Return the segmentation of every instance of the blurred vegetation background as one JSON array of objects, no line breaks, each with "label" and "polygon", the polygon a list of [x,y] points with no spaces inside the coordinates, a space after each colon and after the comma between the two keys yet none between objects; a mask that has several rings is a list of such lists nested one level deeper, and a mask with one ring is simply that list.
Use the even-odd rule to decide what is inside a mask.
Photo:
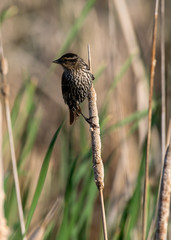
[{"label": "blurred vegetation background", "polygon": [[[94,239],[103,239],[102,234],[100,204],[96,187],[93,178],[89,126],[80,118],[73,126],[69,126],[68,108],[63,101],[61,91],[61,80],[62,68],[52,65],[52,61],[63,53],[70,52],[76,53],[87,62],[87,44],[90,42],[93,72],[96,77],[94,84],[97,94],[101,128],[102,144],[102,153],[105,169],[105,187],[104,191],[109,239],[140,239],[141,225],[143,181],[147,123],[148,92],[154,5],[154,1],[130,0],[125,1],[105,0],[77,0],[73,1],[63,0],[8,0],[0,2],[1,36],[2,34],[4,52],[9,64],[9,71],[7,78],[10,84],[10,99],[14,137],[17,157],[20,182],[25,218],[27,223],[30,209],[40,173],[44,174],[43,189],[34,213],[30,218],[31,224],[28,231],[30,235],[36,229],[43,231],[43,237],[38,239]],[[160,46],[160,34],[158,34],[157,59],[154,92],[150,170],[149,208],[148,229],[154,216],[159,178],[162,161],[161,152],[161,119]],[[5,172],[5,178],[4,182],[6,195],[5,204],[5,215],[11,232],[10,239],[21,239],[11,166],[6,128],[4,122],[3,141],[3,157]],[[171,43],[170,13],[171,9],[171,2],[166,0],[166,24],[165,28],[166,58],[166,94],[167,128],[171,112],[170,106],[171,98],[171,53],[170,49]],[[51,158],[44,170],[40,167],[46,162],[45,156],[54,133],[62,124]],[[87,101],[83,104],[84,114],[88,116]],[[171,239],[171,230],[168,235]]]}]

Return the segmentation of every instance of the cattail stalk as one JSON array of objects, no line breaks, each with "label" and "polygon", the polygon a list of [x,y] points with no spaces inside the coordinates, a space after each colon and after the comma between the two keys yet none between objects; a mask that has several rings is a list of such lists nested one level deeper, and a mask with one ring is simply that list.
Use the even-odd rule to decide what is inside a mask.
[{"label": "cattail stalk", "polygon": [[171,133],[169,137],[170,139],[169,144],[166,151],[163,167],[162,176],[161,180],[160,193],[158,209],[157,229],[156,230],[155,240],[166,240],[167,238],[167,231],[168,223],[170,208],[171,187]]},{"label": "cattail stalk", "polygon": [[[103,226],[104,240],[108,240],[107,232],[106,219],[104,205],[103,193],[104,185],[104,169],[101,154],[101,145],[100,130],[98,113],[96,101],[97,101],[96,93],[94,88],[92,85],[88,98],[89,112],[89,116],[92,121],[92,126],[96,126],[94,127],[90,126],[91,136],[92,147],[93,159],[93,165],[95,182],[99,191],[100,195],[101,204],[102,220]],[[90,45],[88,45],[88,64],[91,71],[91,62],[90,49]]]},{"label": "cattail stalk", "polygon": [[142,234],[142,239],[145,240],[146,238],[146,233],[147,215],[147,193],[149,178],[149,174],[148,170],[149,166],[149,155],[150,151],[151,133],[151,129],[152,111],[152,104],[153,90],[154,80],[156,61],[156,50],[157,32],[157,28],[158,12],[159,0],[156,0],[155,12],[154,19],[153,35],[152,40],[152,53],[151,60],[150,79],[149,100],[148,119],[148,126],[147,145],[146,155],[145,168],[145,175],[144,186],[143,205],[143,215]]}]

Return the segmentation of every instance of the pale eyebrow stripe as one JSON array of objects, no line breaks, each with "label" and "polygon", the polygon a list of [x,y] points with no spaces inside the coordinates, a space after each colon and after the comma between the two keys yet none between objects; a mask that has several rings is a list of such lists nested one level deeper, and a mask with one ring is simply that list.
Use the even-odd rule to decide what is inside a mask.
[{"label": "pale eyebrow stripe", "polygon": [[63,59],[67,60],[72,61],[73,61],[77,59],[77,57],[67,57]]}]

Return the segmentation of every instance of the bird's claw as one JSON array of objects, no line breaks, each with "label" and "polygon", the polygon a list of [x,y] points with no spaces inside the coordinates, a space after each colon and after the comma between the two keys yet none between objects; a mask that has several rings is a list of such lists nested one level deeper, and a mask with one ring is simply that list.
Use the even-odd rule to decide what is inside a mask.
[{"label": "bird's claw", "polygon": [[98,128],[100,127],[98,126],[92,122],[92,119],[96,116],[93,116],[89,118],[85,118],[85,119],[93,129]]}]

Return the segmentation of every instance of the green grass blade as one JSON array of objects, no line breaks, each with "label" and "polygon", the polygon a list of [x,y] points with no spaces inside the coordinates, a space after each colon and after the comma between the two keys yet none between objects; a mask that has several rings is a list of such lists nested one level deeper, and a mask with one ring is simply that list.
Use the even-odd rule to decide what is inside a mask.
[{"label": "green grass blade", "polygon": [[[136,128],[136,124],[142,119],[147,116],[148,112],[148,109],[141,111],[137,111],[120,121],[119,121],[116,123],[112,125],[104,130],[103,130],[102,134],[105,134],[110,132],[120,127],[124,126],[128,124],[134,123]],[[157,107],[157,103],[154,103],[153,106],[153,112],[156,111]]]},{"label": "green grass blade", "polygon": [[24,94],[26,90],[28,83],[28,81],[24,83],[20,89],[16,97],[12,108],[11,115],[12,126],[14,127],[15,124],[18,116],[22,100]]},{"label": "green grass blade", "polygon": [[[82,26],[88,14],[92,8],[96,1],[97,0],[88,0],[85,5],[81,12],[79,17],[77,18],[71,27],[69,32],[67,36],[65,41],[59,50],[56,56],[56,58],[60,57],[70,46],[76,36],[78,32]],[[45,76],[44,80],[49,79],[51,72],[53,72],[55,68],[55,64],[51,65]]]},{"label": "green grass blade", "polygon": [[17,7],[13,5],[14,6],[11,6],[8,8],[3,9],[0,13],[0,27],[4,21],[9,18],[15,16],[18,12],[18,8]]},{"label": "green grass blade", "polygon": [[[76,198],[76,187],[75,187],[73,182],[74,180],[76,167],[78,159],[79,158],[75,158],[71,163],[69,167],[70,167],[67,180],[65,192],[64,198],[65,202],[64,207],[63,217],[59,231],[57,234],[56,240],[58,239],[62,239],[65,240],[69,239],[70,234],[71,230],[71,225],[69,220],[70,210],[71,212],[70,207],[71,203],[74,203],[74,199]],[[74,188],[74,192],[73,190]],[[66,230],[67,228],[67,232]]]},{"label": "green grass blade", "polygon": [[97,70],[94,75],[95,79],[94,79],[93,83],[97,83],[96,82],[101,76],[104,72],[106,68],[106,66],[105,65],[101,65]]},{"label": "green grass blade", "polygon": [[114,130],[118,128],[126,125],[129,124],[133,123],[134,121],[138,121],[145,117],[146,115],[147,117],[148,111],[149,110],[145,110],[141,111],[138,111],[132,114],[120,121],[119,121],[116,123],[112,125],[106,129],[105,130],[105,134]]},{"label": "green grass blade", "polygon": [[[32,113],[35,109],[35,98],[36,88],[37,86],[35,82],[33,81],[28,80],[24,88],[24,94],[22,98],[23,98],[21,103],[20,101],[20,105],[18,110],[20,111],[18,115],[17,116],[15,127],[13,127],[14,137],[15,142],[18,142],[21,138],[23,132],[26,126],[28,118],[29,118],[31,112]],[[24,108],[21,108],[21,106],[24,102]],[[16,108],[16,105],[15,106]]]},{"label": "green grass blade", "polygon": [[47,173],[48,168],[50,160],[50,159],[54,145],[58,135],[59,135],[61,129],[64,123],[63,121],[55,133],[52,139],[48,149],[42,165],[38,181],[37,185],[33,199],[29,213],[27,218],[26,227],[26,233],[28,230],[29,226],[31,222],[31,220],[38,202],[45,180]]},{"label": "green grass blade", "polygon": [[[77,156],[74,160],[70,161],[70,164],[68,165],[69,169],[66,182],[67,182],[65,190],[65,201],[63,215],[61,224],[59,230],[57,234],[56,239],[61,239],[66,240],[70,239],[79,239],[78,236],[74,238],[73,235],[75,236],[79,234],[79,230],[82,229],[82,225],[90,216],[91,215],[88,216],[84,214],[85,218],[83,218],[78,228],[77,227],[78,221],[79,223],[80,213],[84,209],[85,205],[85,201],[87,205],[87,203],[86,199],[89,195],[90,187],[90,182],[93,182],[93,185],[95,188],[94,181],[90,179],[90,174],[93,175],[91,171],[89,171],[87,175],[87,169],[90,167],[91,163],[90,164],[91,149],[87,149],[87,150],[83,155],[79,154],[79,160]],[[83,190],[78,194],[78,190],[81,182]],[[91,178],[93,178],[92,175]],[[87,207],[86,210],[87,212]]]},{"label": "green grass blade", "polygon": [[85,5],[80,15],[76,20],[69,32],[63,45],[59,51],[58,54],[58,56],[62,55],[69,47],[82,25],[85,19],[92,8],[96,0],[88,0]]},{"label": "green grass blade", "polygon": [[113,239],[118,240],[124,239],[127,240],[131,240],[131,238],[130,236],[133,229],[137,221],[137,219],[139,216],[139,211],[141,203],[141,188],[142,184],[141,184],[143,179],[144,169],[145,149],[142,158],[136,185],[134,192],[132,196],[129,200],[123,211],[120,223],[119,230],[120,228],[120,234],[116,233]]},{"label": "green grass blade", "polygon": [[[14,133],[14,139],[15,137],[15,129],[14,127],[17,122],[19,115],[20,109],[22,102],[23,99],[26,93],[26,90],[28,86],[30,83],[30,79],[28,80],[26,80],[20,89],[16,97],[12,108],[11,115],[12,126]],[[8,133],[6,131],[4,135],[3,146],[3,148],[4,150],[7,144],[8,137]],[[21,124],[20,125],[21,127]]]},{"label": "green grass blade", "polygon": [[[81,27],[88,14],[92,8],[96,0],[88,0],[85,5],[81,12],[80,16],[76,19],[69,32],[64,43],[59,50],[57,54],[56,58],[60,57],[69,47],[73,41]],[[48,76],[55,68],[55,64],[52,64],[47,74],[48,78],[50,76]]]},{"label": "green grass blade", "polygon": [[53,231],[53,230],[55,226],[55,222],[53,221],[51,222],[50,222],[46,229],[45,234],[44,232],[43,240],[47,240],[51,239],[50,236]]},{"label": "green grass blade", "polygon": [[135,55],[134,53],[134,55],[130,55],[126,60],[122,66],[117,76],[115,77],[114,78],[112,83],[109,89],[108,94],[110,94],[110,92],[114,90],[119,82],[123,77],[131,65],[134,59]]},{"label": "green grass blade", "polygon": [[[98,191],[94,183],[94,179],[93,172],[89,171],[91,172],[86,176],[86,172],[85,171],[84,178],[83,189],[80,194],[78,201],[77,199],[77,203],[74,207],[73,206],[75,219],[73,219],[73,226],[71,234],[73,239],[80,239],[80,234],[83,236],[85,236],[92,216],[94,202],[96,197],[98,193]],[[86,239],[85,237],[82,239]]]},{"label": "green grass blade", "polygon": [[108,107],[110,97],[112,93],[116,87],[127,71],[131,65],[133,60],[135,56],[136,55],[130,55],[126,60],[122,66],[118,74],[114,78],[105,97],[105,99],[100,111],[100,122],[102,123],[104,118],[105,118]]},{"label": "green grass blade", "polygon": [[41,117],[40,114],[38,116],[34,116],[34,112],[33,114],[31,114],[27,124],[26,128],[24,132],[24,136],[21,143],[22,145],[21,150],[21,154],[20,152],[17,166],[18,164],[18,169],[20,169],[21,165],[26,159],[30,152],[32,151],[34,143],[36,139],[37,134],[39,129]]}]

